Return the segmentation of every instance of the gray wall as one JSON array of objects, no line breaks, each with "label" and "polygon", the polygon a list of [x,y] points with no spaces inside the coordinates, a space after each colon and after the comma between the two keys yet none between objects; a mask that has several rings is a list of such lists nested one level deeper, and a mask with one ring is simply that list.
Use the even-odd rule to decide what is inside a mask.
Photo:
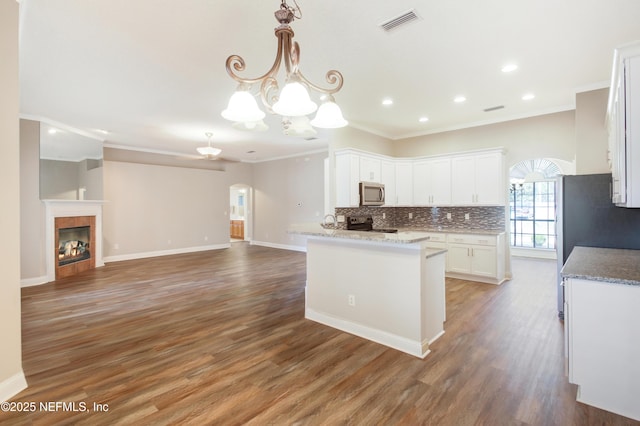
[{"label": "gray wall", "polygon": [[576,174],[586,174],[611,173],[607,159],[608,145],[608,133],[605,123],[609,89],[602,89],[588,92],[578,93],[576,97]]},{"label": "gray wall", "polygon": [[39,197],[39,155],[40,133],[40,123],[36,121],[20,119],[20,187],[21,197],[20,212],[21,222],[20,226],[21,232],[21,278],[33,278],[36,283],[40,283],[46,274],[45,247],[45,208]]},{"label": "gray wall", "polygon": [[287,234],[287,230],[290,224],[308,222],[320,222],[324,215],[324,163],[327,153],[317,153],[304,156],[254,164],[254,238],[255,243],[278,247],[305,247],[306,240],[303,236]]},{"label": "gray wall", "polygon": [[2,200],[0,211],[0,227],[4,230],[0,249],[0,339],[2,350],[0,350],[0,401],[6,401],[25,386],[21,360],[21,319],[20,284],[20,222],[19,99],[18,60],[18,3],[14,1],[1,1],[0,6],[0,51],[2,55],[0,62],[0,135],[0,196]]},{"label": "gray wall", "polygon": [[394,155],[398,157],[408,157],[460,152],[491,148],[502,147],[506,148],[506,162],[509,167],[523,160],[535,158],[555,158],[570,162],[574,161],[576,151],[575,128],[575,111],[567,111],[558,113],[545,115],[435,134],[396,141]]},{"label": "gray wall", "polygon": [[103,233],[105,262],[122,258],[130,258],[173,251],[201,249],[229,244],[229,186],[238,183],[251,184],[251,166],[246,164],[232,164],[225,171],[207,170],[121,162],[104,161],[104,189],[106,202],[103,207]]}]

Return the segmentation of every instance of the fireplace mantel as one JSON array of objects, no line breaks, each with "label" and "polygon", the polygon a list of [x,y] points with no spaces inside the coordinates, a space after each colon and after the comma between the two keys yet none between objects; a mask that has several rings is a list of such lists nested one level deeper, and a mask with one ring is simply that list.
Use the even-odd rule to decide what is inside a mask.
[{"label": "fireplace mantel", "polygon": [[57,248],[55,246],[55,217],[95,216],[95,246],[94,250],[96,267],[104,266],[102,250],[102,207],[105,202],[104,200],[41,200],[45,205],[45,243],[47,283],[55,280],[55,262],[57,261],[54,255]]}]

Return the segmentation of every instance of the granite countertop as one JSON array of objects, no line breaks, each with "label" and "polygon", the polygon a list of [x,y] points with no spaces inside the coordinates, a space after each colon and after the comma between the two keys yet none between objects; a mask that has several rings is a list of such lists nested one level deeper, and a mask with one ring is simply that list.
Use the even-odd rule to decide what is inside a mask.
[{"label": "granite countertop", "polygon": [[572,251],[564,266],[561,271],[561,276],[567,278],[574,278],[598,281],[604,281],[614,283],[640,286],[640,250],[597,248],[576,246]]},{"label": "granite countertop", "polygon": [[394,233],[366,232],[364,231],[351,231],[339,229],[333,229],[329,227],[324,227],[319,223],[307,223],[303,224],[296,224],[289,227],[288,232],[294,234],[356,240],[367,241],[382,243],[405,244],[411,244],[429,240],[429,235],[425,232],[417,231],[413,229],[409,231],[405,230]]}]

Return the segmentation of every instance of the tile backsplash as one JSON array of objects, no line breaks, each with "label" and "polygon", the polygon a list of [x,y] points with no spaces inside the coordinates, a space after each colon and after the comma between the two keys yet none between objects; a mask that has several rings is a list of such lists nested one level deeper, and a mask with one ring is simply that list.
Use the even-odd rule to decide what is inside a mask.
[{"label": "tile backsplash", "polygon": [[[487,207],[372,207],[350,208],[335,208],[335,216],[342,215],[346,216],[371,215],[374,221],[374,227],[381,228],[424,228],[445,230],[449,229],[490,230],[504,230],[506,222],[506,212],[504,206],[491,206]],[[339,227],[346,228],[346,223],[338,223]],[[464,216],[469,215],[467,220]]]}]

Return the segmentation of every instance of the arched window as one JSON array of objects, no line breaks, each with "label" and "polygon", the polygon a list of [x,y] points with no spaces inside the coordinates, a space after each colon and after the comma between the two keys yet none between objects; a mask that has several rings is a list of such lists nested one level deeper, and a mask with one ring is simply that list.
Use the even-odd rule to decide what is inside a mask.
[{"label": "arched window", "polygon": [[548,159],[531,159],[522,161],[511,168],[510,173],[510,211],[511,243],[513,247],[544,249],[555,249],[556,239],[555,207],[556,203],[555,194],[556,194],[555,179],[560,169],[554,162]]}]

